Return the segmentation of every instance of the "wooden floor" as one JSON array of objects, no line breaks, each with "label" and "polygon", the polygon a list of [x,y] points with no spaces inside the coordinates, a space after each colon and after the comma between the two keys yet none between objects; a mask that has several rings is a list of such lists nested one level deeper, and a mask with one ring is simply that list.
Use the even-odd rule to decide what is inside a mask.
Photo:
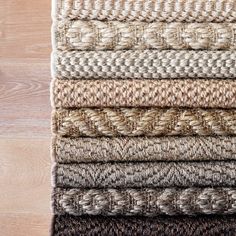
[{"label": "wooden floor", "polygon": [[49,231],[51,218],[50,207],[50,164],[50,113],[51,111],[49,97],[50,71],[50,55],[51,49],[50,36],[50,29],[51,21],[50,16],[51,0],[0,0],[0,117],[0,210],[0,235],[9,236],[38,236],[49,235]]}]

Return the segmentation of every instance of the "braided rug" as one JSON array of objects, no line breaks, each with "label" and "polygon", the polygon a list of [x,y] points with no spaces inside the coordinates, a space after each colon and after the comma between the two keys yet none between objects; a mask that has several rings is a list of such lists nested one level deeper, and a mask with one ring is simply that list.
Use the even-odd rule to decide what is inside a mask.
[{"label": "braided rug", "polygon": [[138,22],[102,21],[84,21],[78,20],[76,21],[59,21],[55,29],[56,31],[55,40],[57,45],[57,49],[64,50],[102,50],[145,49],[201,49],[216,50],[220,49],[229,50],[236,50],[236,43],[235,39],[236,35],[236,25],[233,23],[176,23],[162,23],[158,22],[152,23]]},{"label": "braided rug", "polygon": [[200,51],[192,50],[193,51],[185,50],[137,50],[133,51],[129,50],[120,50],[118,51],[58,51],[53,56],[53,77],[68,79],[98,78],[102,79],[117,78],[123,78],[155,79],[166,78],[215,78],[236,78],[236,51],[210,51],[204,50]]},{"label": "braided rug", "polygon": [[125,188],[120,190],[116,189],[91,189],[87,190],[81,189],[72,189],[68,190],[62,189],[55,189],[53,195],[54,200],[53,205],[55,214],[63,214],[67,213],[73,215],[82,215],[86,214],[93,215],[128,215],[126,216],[137,215],[151,216],[160,215],[174,215],[217,214],[232,214],[236,213],[236,189],[228,188],[197,188],[177,189],[173,188],[155,189],[144,189],[140,190],[136,189],[129,189]]},{"label": "braided rug", "polygon": [[96,109],[82,108],[77,110],[55,110],[52,115],[52,125],[54,133],[64,136],[76,137],[83,136],[95,137],[102,136],[139,136],[143,135],[148,136],[158,136],[167,135],[171,136],[176,135],[236,135],[236,110],[194,109],[160,109],[148,108],[144,109],[136,108],[112,108]]},{"label": "braided rug", "polygon": [[167,79],[161,80],[93,80],[61,80],[57,79],[52,82],[52,87],[51,92],[53,96],[52,99],[52,106],[57,108],[94,107],[145,107],[149,106],[160,107],[197,107],[232,108],[236,108],[236,80],[230,79],[224,80],[210,79],[212,80],[202,79],[193,80],[189,79],[179,79],[171,80]]},{"label": "braided rug", "polygon": [[84,236],[118,236],[122,235],[133,236],[147,236],[145,235],[155,236],[159,235],[166,236],[184,236],[188,235],[195,236],[214,236],[223,235],[232,236],[236,234],[236,220],[235,216],[215,216],[187,217],[183,216],[173,217],[125,217],[85,216],[81,217],[70,215],[55,215],[53,221],[51,235],[54,236],[66,236],[64,235],[77,236],[79,235]]},{"label": "braided rug", "polygon": [[91,20],[108,20],[131,21],[137,20],[150,22],[155,21],[165,21],[169,22],[176,21],[183,22],[236,22],[236,2],[233,0],[213,0],[209,1],[203,0],[129,0],[88,0],[84,1],[78,0],[57,0],[52,14],[56,18],[78,19]]},{"label": "braided rug", "polygon": [[58,164],[54,166],[53,177],[54,186],[58,187],[87,188],[108,188],[112,186],[114,188],[125,188],[148,187],[152,188],[159,187],[191,187],[212,186],[210,187],[219,186],[236,186],[236,162],[232,161],[224,162],[216,161],[214,162],[138,162],[128,163],[130,162],[121,163],[117,162],[113,163],[97,163],[63,164]]},{"label": "braided rug", "polygon": [[68,164],[73,163],[84,163],[107,162],[146,161],[181,161],[226,160],[236,160],[236,137],[221,136],[217,137],[203,137],[199,136],[193,137],[127,137],[109,138],[105,137],[97,138],[64,138],[59,136],[55,136],[52,145],[52,154],[55,162]]}]

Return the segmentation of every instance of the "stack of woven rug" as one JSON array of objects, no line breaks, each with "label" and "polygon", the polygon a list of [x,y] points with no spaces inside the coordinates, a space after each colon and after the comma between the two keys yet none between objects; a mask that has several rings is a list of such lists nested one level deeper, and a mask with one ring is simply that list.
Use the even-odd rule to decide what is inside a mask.
[{"label": "stack of woven rug", "polygon": [[55,0],[53,8],[53,40],[52,69],[53,79],[51,89],[53,111],[52,122],[54,136],[52,147],[54,164],[53,171],[53,192],[52,197],[54,217],[52,228],[52,235],[206,235],[236,235],[236,145],[236,37],[236,2],[231,0]]}]

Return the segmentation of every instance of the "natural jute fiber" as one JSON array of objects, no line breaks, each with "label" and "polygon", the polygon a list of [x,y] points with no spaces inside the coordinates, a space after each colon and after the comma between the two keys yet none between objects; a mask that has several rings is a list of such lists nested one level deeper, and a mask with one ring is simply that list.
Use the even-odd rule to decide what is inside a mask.
[{"label": "natural jute fiber", "polygon": [[108,188],[112,186],[112,188],[123,188],[148,187],[152,188],[159,187],[183,187],[218,186],[236,186],[236,162],[232,161],[226,162],[214,161],[216,162],[144,162],[122,163],[100,163],[61,164],[54,166],[53,174],[54,186],[58,187],[91,188]]},{"label": "natural jute fiber", "polygon": [[236,216],[208,216],[188,217],[184,216],[172,217],[125,217],[87,216],[55,215],[53,221],[53,225],[51,235],[54,236],[79,236],[122,236],[148,236],[146,235],[155,236],[159,235],[164,236],[185,236],[189,235],[194,236],[214,236],[223,235],[231,236],[236,235]]},{"label": "natural jute fiber", "polygon": [[72,189],[68,190],[60,189],[55,189],[53,195],[54,203],[53,201],[54,214],[63,214],[67,213],[73,215],[82,215],[86,214],[93,215],[125,215],[129,216],[136,215],[150,216],[161,215],[178,215],[215,214],[232,214],[236,213],[236,189],[228,188],[196,188],[178,189],[174,188],[154,189],[123,189],[119,190],[110,188],[111,189],[91,189],[87,190],[81,189]]},{"label": "natural jute fiber", "polygon": [[53,15],[58,18],[63,18],[93,20],[93,19],[104,20],[108,20],[131,21],[135,20],[152,22],[153,21],[165,21],[170,22],[174,21],[199,22],[232,22],[236,21],[236,4],[234,0],[212,0],[210,1],[200,0],[134,0],[92,0],[80,1],[82,0],[58,0]]},{"label": "natural jute fiber", "polygon": [[136,108],[110,108],[98,109],[82,108],[75,110],[55,110],[52,115],[52,126],[53,132],[62,136],[78,137],[81,136],[95,137],[102,136],[139,136],[143,135],[147,136],[180,135],[236,135],[236,110],[230,109],[232,110],[198,109],[160,109],[148,108],[144,109]]},{"label": "natural jute fiber", "polygon": [[78,20],[76,21],[59,21],[55,28],[55,33],[57,49],[64,50],[107,50],[140,49],[201,49],[216,50],[220,49],[229,50],[236,50],[236,43],[235,39],[236,35],[236,25],[232,23],[161,23],[130,22],[108,21],[84,21]]},{"label": "natural jute fiber", "polygon": [[190,79],[158,80],[80,80],[63,80],[55,79],[52,83],[52,106],[58,108],[95,107],[145,107],[149,106],[156,107],[190,107],[223,108],[236,108],[236,80],[221,80],[213,79],[209,80],[203,79],[194,80]]},{"label": "natural jute fiber", "polygon": [[64,138],[59,136],[55,136],[52,143],[53,157],[54,161],[58,163],[65,163],[69,164],[72,163],[107,162],[146,161],[188,161],[217,160],[236,160],[236,137],[226,137],[222,136],[216,137],[177,137],[179,138],[171,137],[131,137],[109,138],[104,137],[98,138]]},{"label": "natural jute fiber", "polygon": [[68,79],[98,78],[102,79],[117,78],[130,78],[149,79],[172,78],[236,78],[236,51],[209,51],[205,50],[201,51],[191,50],[193,51],[183,50],[134,50],[120,50],[118,51],[59,51],[53,54],[53,77]]}]

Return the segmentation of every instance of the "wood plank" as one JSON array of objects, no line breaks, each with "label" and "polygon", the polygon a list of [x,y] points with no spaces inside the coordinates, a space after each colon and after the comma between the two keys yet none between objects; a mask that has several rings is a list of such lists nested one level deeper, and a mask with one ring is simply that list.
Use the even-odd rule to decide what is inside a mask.
[{"label": "wood plank", "polygon": [[0,111],[0,137],[50,137],[50,117],[51,111],[49,91],[50,78],[49,67],[49,59],[3,59],[5,60],[0,59]]},{"label": "wood plank", "polygon": [[28,235],[40,236],[49,235],[49,230],[51,222],[50,202],[51,182],[50,138],[51,134],[50,129],[50,116],[51,110],[49,98],[50,69],[51,37],[50,29],[51,25],[50,13],[51,9],[51,1],[45,0],[8,0],[1,2],[0,7],[0,124],[0,186],[1,190],[0,199],[0,235],[9,236],[15,235],[19,236]]},{"label": "wood plank", "polygon": [[2,1],[0,5],[0,47],[0,54],[2,58],[48,58],[50,54],[51,48],[50,32],[51,22],[50,16],[51,6],[51,1],[45,0],[29,0],[31,1],[23,0],[9,0],[5,1]]},{"label": "wood plank", "polygon": [[49,215],[45,215],[23,214],[3,214],[5,215],[0,215],[0,235],[9,236],[25,236],[29,235],[36,236],[49,236],[51,216]]},{"label": "wood plank", "polygon": [[50,214],[50,200],[51,184],[50,177],[51,171],[50,148],[50,139],[0,139],[0,182],[0,187],[1,191],[0,198],[0,214],[16,213],[45,214]]},{"label": "wood plank", "polygon": [[51,50],[50,29],[51,25],[50,12],[51,1],[43,0],[39,1],[35,0],[28,1],[24,0],[9,0],[3,1],[0,5],[0,96],[0,110],[0,137],[50,137],[50,113],[51,111],[49,95],[50,71],[50,54]]}]

